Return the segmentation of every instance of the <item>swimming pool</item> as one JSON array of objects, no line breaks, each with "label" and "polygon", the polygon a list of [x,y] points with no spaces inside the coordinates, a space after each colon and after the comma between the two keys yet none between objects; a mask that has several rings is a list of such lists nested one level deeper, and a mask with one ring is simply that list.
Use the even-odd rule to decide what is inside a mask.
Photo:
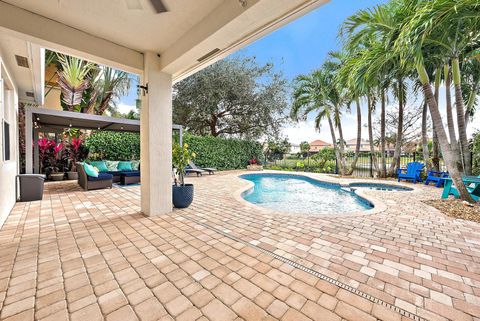
[{"label": "swimming pool", "polygon": [[260,174],[244,174],[239,177],[254,183],[254,187],[242,193],[242,197],[247,201],[257,205],[281,212],[304,213],[336,213],[355,212],[362,211],[373,208],[372,204],[366,200],[358,196],[352,191],[342,189],[340,185],[321,182],[305,176],[287,174],[265,173]]}]

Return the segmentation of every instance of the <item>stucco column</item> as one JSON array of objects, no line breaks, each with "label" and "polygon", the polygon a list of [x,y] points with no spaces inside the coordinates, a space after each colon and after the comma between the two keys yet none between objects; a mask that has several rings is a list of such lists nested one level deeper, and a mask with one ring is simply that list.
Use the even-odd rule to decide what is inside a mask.
[{"label": "stucco column", "polygon": [[141,210],[146,215],[151,216],[168,213],[172,211],[172,94],[172,75],[161,72],[159,68],[159,59],[156,53],[148,52],[144,56],[144,72],[142,85],[148,84],[148,91],[142,98],[141,113],[140,117],[141,127],[140,133],[141,145]]}]

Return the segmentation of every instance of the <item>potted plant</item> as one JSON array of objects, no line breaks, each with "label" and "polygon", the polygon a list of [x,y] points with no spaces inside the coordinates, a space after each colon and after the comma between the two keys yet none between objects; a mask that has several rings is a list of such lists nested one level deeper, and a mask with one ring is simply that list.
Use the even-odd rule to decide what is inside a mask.
[{"label": "potted plant", "polygon": [[50,176],[51,180],[55,181],[59,181],[63,180],[64,176],[64,172],[60,172],[61,159],[63,148],[63,143],[54,144],[53,151],[51,155],[50,160]]},{"label": "potted plant", "polygon": [[79,138],[72,138],[68,148],[70,164],[70,171],[67,172],[67,178],[70,180],[77,180],[78,178],[78,174],[76,170],[76,163],[81,160],[81,152],[82,140]]},{"label": "potted plant", "polygon": [[192,203],[194,194],[194,188],[193,184],[185,184],[184,180],[185,174],[186,176],[185,169],[186,167],[192,159],[196,156],[194,152],[190,152],[186,143],[182,146],[176,142],[173,146],[172,155],[172,163],[176,171],[177,175],[173,188],[173,205],[177,208],[186,208]]}]

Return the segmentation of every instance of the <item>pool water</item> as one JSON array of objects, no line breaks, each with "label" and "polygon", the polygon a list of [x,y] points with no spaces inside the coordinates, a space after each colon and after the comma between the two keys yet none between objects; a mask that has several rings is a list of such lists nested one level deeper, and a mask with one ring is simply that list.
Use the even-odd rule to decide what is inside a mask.
[{"label": "pool water", "polygon": [[356,187],[367,188],[372,190],[391,191],[411,191],[414,189],[407,187],[387,184],[377,183],[350,183],[349,186],[352,187]]},{"label": "pool water", "polygon": [[341,189],[340,185],[325,183],[303,176],[284,174],[261,173],[263,174],[249,174],[241,175],[240,177],[254,183],[254,187],[244,192],[241,196],[246,200],[257,205],[274,210],[282,212],[305,213],[338,213],[362,211],[373,208],[373,204],[358,196],[352,191]]}]

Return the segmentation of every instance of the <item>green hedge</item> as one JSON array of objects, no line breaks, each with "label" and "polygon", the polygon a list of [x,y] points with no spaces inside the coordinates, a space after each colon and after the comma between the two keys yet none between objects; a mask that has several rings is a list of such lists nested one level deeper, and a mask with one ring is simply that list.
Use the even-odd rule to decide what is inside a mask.
[{"label": "green hedge", "polygon": [[119,132],[97,131],[88,136],[85,142],[85,144],[89,150],[89,159],[94,160],[101,159],[117,161],[126,160],[136,160],[140,159],[140,139],[138,133]]},{"label": "green hedge", "polygon": [[[262,159],[262,145],[258,142],[236,139],[230,139],[208,136],[196,136],[184,134],[184,142],[189,145],[189,149],[198,155],[194,160],[195,164],[200,167],[214,167],[221,170],[245,168],[249,160],[253,158]],[[85,144],[89,150],[89,160],[103,159],[110,160],[127,160],[140,159],[140,143],[139,134],[134,133],[99,131],[93,133],[86,139]]]},{"label": "green hedge", "polygon": [[210,136],[194,136],[188,134],[184,136],[184,142],[188,144],[190,149],[198,155],[194,160],[195,164],[200,167],[214,167],[220,170],[235,169],[245,168],[249,160],[255,157],[258,159],[262,159],[262,146],[260,143],[251,141],[236,139],[228,139]]},{"label": "green hedge", "polygon": [[473,143],[472,153],[474,154],[472,156],[473,160],[473,174],[476,175],[480,175],[480,132],[478,132],[474,134]]}]

